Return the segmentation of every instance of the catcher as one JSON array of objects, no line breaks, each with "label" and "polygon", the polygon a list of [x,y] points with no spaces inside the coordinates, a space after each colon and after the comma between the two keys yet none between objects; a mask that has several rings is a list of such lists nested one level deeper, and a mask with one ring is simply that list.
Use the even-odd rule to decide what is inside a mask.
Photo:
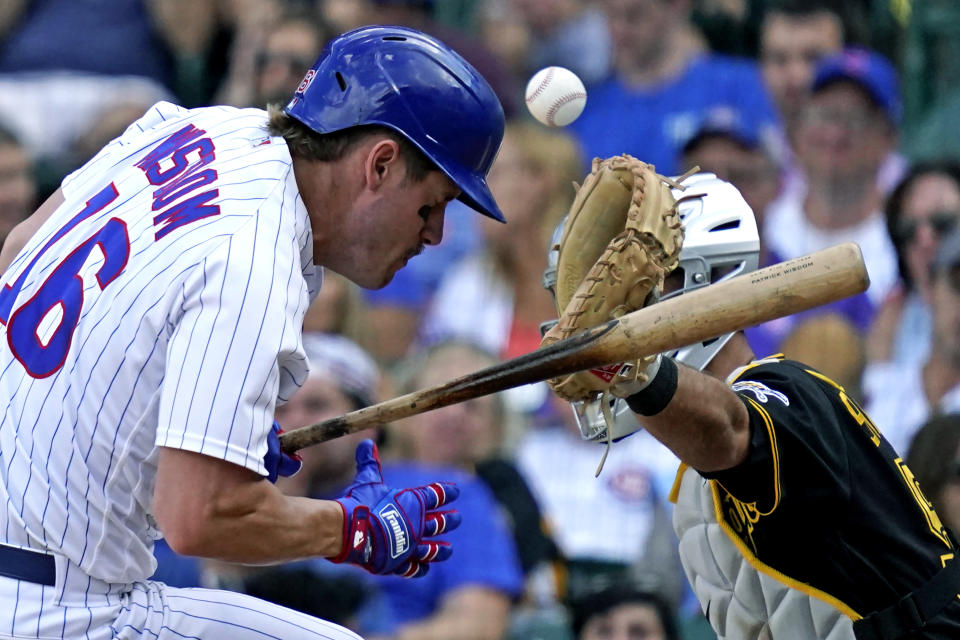
[{"label": "catcher", "polygon": [[[573,402],[583,438],[611,442],[644,427],[683,460],[671,496],[683,567],[710,623],[720,638],[792,640],[831,639],[883,640],[960,637],[960,569],[953,540],[899,456],[843,388],[811,368],[778,355],[758,360],[740,332],[612,369],[584,372],[550,382],[556,393]],[[551,250],[545,285],[554,293],[561,319],[544,335],[545,344],[635,308],[756,269],[759,243],[753,214],[735,187],[706,173],[672,181],[656,174],[652,167],[627,156],[595,162]],[[583,237],[583,230],[604,230],[603,215],[615,218],[620,226],[600,251],[597,237]]]}]

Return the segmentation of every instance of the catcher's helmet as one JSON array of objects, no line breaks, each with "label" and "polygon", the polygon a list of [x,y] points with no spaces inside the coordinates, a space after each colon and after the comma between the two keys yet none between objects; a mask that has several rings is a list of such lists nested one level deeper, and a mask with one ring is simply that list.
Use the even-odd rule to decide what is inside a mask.
[{"label": "catcher's helmet", "polygon": [[[683,180],[683,190],[672,190],[678,201],[678,211],[684,227],[684,238],[679,257],[679,265],[668,282],[675,278],[679,287],[660,296],[661,301],[710,284],[728,279],[757,269],[759,258],[759,235],[753,212],[737,189],[731,184],[709,173],[700,173]],[[703,370],[734,334],[730,333],[713,339],[696,343],[666,354],[695,369]],[[581,433],[585,439],[603,439],[607,429],[600,405],[601,399],[573,403]],[[616,423],[612,434],[614,438],[625,436],[639,429],[635,416],[623,400],[609,396]],[[552,291],[556,281],[556,245],[565,220],[558,227],[548,258],[548,267],[544,274],[544,286]]]},{"label": "catcher's helmet", "polygon": [[504,114],[501,104],[484,78],[458,54],[438,40],[414,29],[394,26],[369,26],[356,29],[335,38],[328,43],[283,111],[319,133],[328,133],[359,125],[383,125],[406,137],[433,161],[462,191],[460,199],[474,209],[496,220],[505,221],[487,185],[486,175],[500,146],[504,131]]}]

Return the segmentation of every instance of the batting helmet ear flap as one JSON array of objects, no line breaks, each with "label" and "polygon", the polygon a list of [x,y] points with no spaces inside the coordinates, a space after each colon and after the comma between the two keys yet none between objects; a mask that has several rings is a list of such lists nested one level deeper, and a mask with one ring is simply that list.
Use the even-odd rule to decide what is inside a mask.
[{"label": "batting helmet ear flap", "polygon": [[487,186],[486,177],[502,141],[505,124],[503,109],[493,90],[479,72],[458,54],[438,40],[414,29],[391,26],[369,26],[350,31],[330,41],[283,111],[318,133],[327,133],[361,125],[382,125],[397,131],[417,147],[461,189],[460,200],[481,213],[502,222],[506,221]]}]

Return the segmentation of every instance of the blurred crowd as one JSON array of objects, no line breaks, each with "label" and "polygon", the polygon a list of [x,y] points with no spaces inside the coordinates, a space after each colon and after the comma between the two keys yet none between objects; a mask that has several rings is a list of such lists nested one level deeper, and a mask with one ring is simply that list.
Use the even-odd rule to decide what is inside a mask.
[{"label": "blurred crowd", "polygon": [[[305,321],[304,344],[313,370],[307,383],[276,415],[283,428],[293,429],[456,377],[538,348],[541,324],[558,314],[541,281],[550,240],[592,158],[629,153],[674,176],[697,166],[737,185],[756,214],[762,237],[761,267],[849,240],[860,244],[872,283],[864,294],[747,330],[757,354],[778,353],[808,363],[845,387],[902,455],[947,525],[960,534],[960,150],[944,132],[960,130],[960,101],[946,95],[922,122],[905,101],[905,87],[938,86],[935,63],[919,71],[934,77],[921,84],[908,37],[933,0],[97,0],[4,0],[0,5],[0,239],[106,143],[160,99],[188,106],[284,104],[329,37],[363,24],[403,24],[437,35],[475,65],[498,93],[508,118],[504,140],[488,181],[509,222],[503,226],[452,202],[447,211],[443,243],[421,254],[384,289],[368,292],[330,271]],[[581,439],[570,407],[538,383],[434,411],[306,449],[304,470],[283,485],[290,494],[335,497],[353,479],[353,448],[365,436],[380,443],[387,484],[412,486],[441,478],[459,482],[464,525],[449,536],[456,553],[418,580],[373,576],[322,560],[266,569],[177,558],[159,541],[157,577],[177,586],[214,586],[240,590],[344,624],[373,639],[695,640],[714,637],[687,588],[677,556],[668,496],[678,464],[672,453],[642,431],[616,444],[595,479],[603,448]],[[548,64],[567,67],[584,79],[589,95],[584,113],[566,129],[547,129],[527,115],[522,99],[527,78]]]}]

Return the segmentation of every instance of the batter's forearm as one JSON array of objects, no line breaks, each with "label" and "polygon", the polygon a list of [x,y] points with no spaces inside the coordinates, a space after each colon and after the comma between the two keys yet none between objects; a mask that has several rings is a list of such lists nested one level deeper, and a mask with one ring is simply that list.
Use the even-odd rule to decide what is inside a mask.
[{"label": "batter's forearm", "polygon": [[196,453],[161,448],[153,512],[170,547],[181,554],[248,564],[270,564],[317,556],[331,557],[341,552],[343,540],[343,519],[341,506],[336,502],[283,495],[273,484],[244,468]]}]

